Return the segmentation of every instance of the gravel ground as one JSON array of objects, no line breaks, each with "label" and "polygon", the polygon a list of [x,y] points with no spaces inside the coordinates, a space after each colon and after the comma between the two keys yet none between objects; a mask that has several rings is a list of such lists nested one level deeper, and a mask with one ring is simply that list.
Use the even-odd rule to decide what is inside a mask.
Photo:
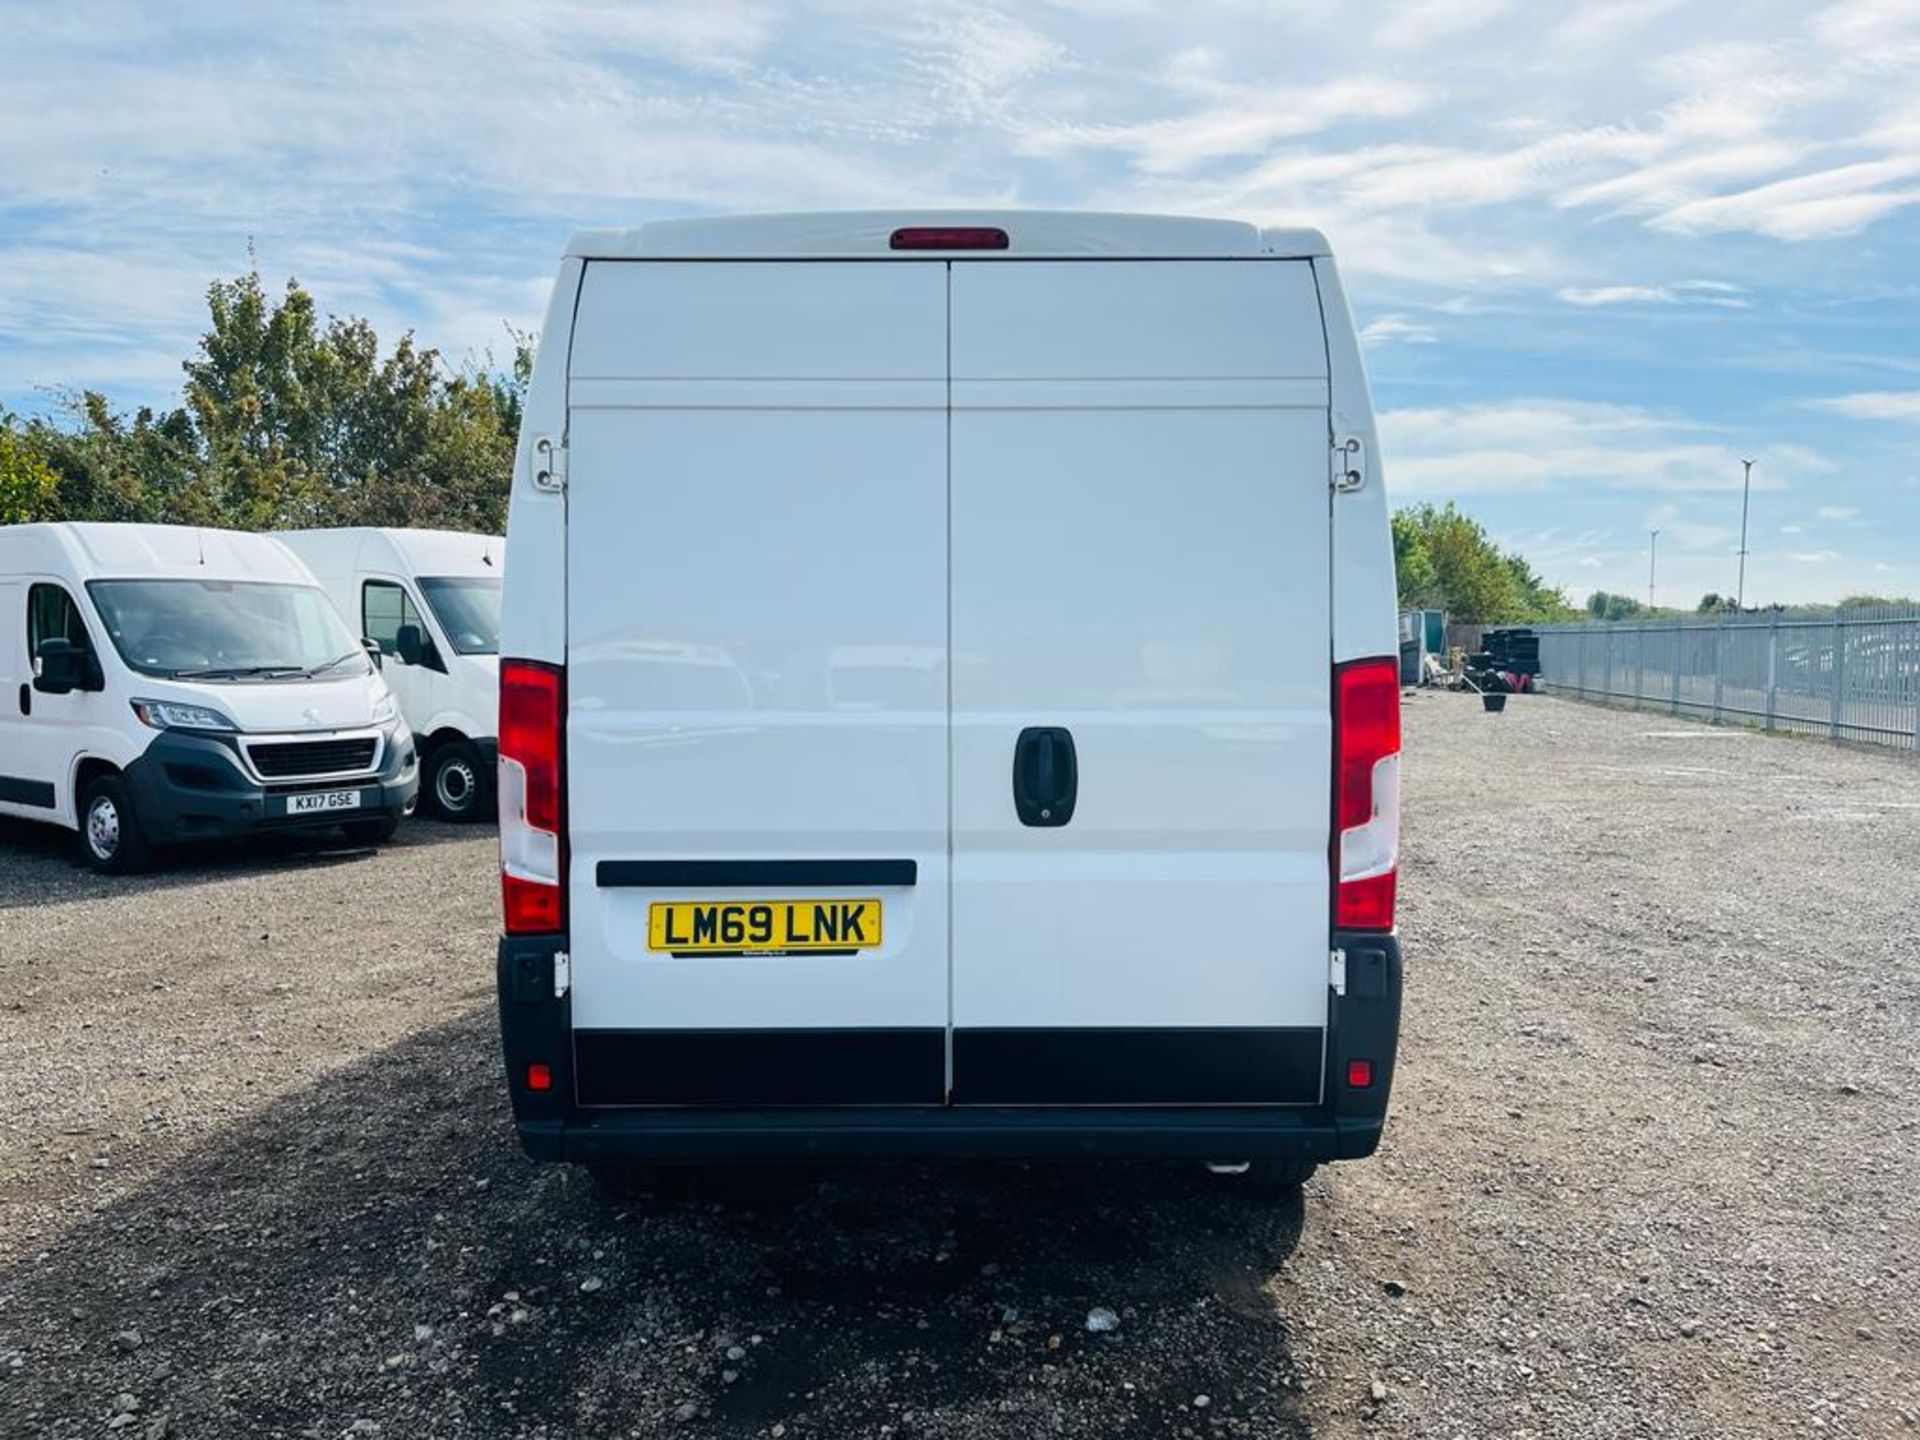
[{"label": "gravel ground", "polygon": [[[0,1434],[171,1436],[1649,1436],[1912,1435],[1920,1432],[1919,1163],[1920,964],[1912,934],[1920,835],[1920,764],[1902,755],[1846,750],[1537,698],[1490,717],[1460,697],[1423,695],[1408,702],[1407,1033],[1389,1140],[1375,1160],[1321,1171],[1300,1201],[1275,1201],[1180,1167],[918,1167],[707,1170],[613,1202],[572,1171],[525,1162],[510,1139],[491,1016],[492,836],[418,822],[379,857],[282,849],[197,855],[142,881],[99,881],[32,827],[0,827]],[[1113,1311],[1115,1329],[1088,1331],[1093,1307]]]}]

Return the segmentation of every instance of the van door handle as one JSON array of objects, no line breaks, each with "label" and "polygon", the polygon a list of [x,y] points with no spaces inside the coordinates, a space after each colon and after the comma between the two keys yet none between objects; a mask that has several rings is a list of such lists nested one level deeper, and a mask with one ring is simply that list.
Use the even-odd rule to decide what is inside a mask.
[{"label": "van door handle", "polygon": [[1063,826],[1071,820],[1077,799],[1077,757],[1072,734],[1063,727],[1031,727],[1021,730],[1014,752],[1012,781],[1016,810],[1022,825],[1047,828]]},{"label": "van door handle", "polygon": [[24,716],[31,714],[31,684],[23,682],[19,687],[18,700],[20,713]]}]

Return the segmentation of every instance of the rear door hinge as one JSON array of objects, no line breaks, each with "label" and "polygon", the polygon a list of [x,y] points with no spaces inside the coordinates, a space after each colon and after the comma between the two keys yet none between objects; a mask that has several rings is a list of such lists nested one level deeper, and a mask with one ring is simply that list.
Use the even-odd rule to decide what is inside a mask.
[{"label": "rear door hinge", "polygon": [[570,953],[560,949],[553,954],[553,992],[556,999],[565,997],[570,991]]},{"label": "rear door hinge", "polygon": [[567,446],[547,436],[537,436],[533,442],[531,468],[532,483],[537,490],[553,493],[565,492],[567,476]]},{"label": "rear door hinge", "polygon": [[1363,442],[1357,435],[1337,436],[1332,446],[1330,474],[1332,490],[1337,493],[1351,493],[1362,488],[1365,478],[1365,456]]},{"label": "rear door hinge", "polygon": [[1346,957],[1343,949],[1335,949],[1330,952],[1329,985],[1335,996],[1345,996],[1347,987],[1346,974]]}]

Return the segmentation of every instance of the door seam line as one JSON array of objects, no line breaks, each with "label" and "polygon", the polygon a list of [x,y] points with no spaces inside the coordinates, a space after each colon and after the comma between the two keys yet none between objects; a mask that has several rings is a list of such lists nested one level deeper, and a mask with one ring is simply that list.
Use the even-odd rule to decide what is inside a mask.
[{"label": "door seam line", "polygon": [[954,1090],[954,996],[955,990],[954,911],[957,889],[954,882],[955,759],[954,646],[953,483],[953,261],[945,262],[945,459],[945,557],[947,718],[946,735],[947,846],[946,915],[947,943],[943,1105],[952,1106]]}]

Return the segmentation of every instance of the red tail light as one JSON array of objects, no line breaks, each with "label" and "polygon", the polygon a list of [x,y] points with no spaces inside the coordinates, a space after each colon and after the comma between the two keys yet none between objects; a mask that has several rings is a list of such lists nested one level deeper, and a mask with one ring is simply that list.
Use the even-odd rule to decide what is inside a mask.
[{"label": "red tail light", "polygon": [[999,227],[948,226],[944,227],[905,227],[894,230],[890,237],[890,248],[894,250],[1004,250],[1010,247],[1009,233]]},{"label": "red tail light", "polygon": [[499,720],[499,794],[504,923],[508,934],[547,933],[564,929],[565,919],[562,843],[562,733],[564,721],[564,671],[559,667],[532,661],[508,659],[501,662]]},{"label": "red tail light", "polygon": [[1334,817],[1333,876],[1335,884],[1334,924],[1341,929],[1391,930],[1394,921],[1399,819],[1400,696],[1397,658],[1383,657],[1353,661],[1334,668]]}]

